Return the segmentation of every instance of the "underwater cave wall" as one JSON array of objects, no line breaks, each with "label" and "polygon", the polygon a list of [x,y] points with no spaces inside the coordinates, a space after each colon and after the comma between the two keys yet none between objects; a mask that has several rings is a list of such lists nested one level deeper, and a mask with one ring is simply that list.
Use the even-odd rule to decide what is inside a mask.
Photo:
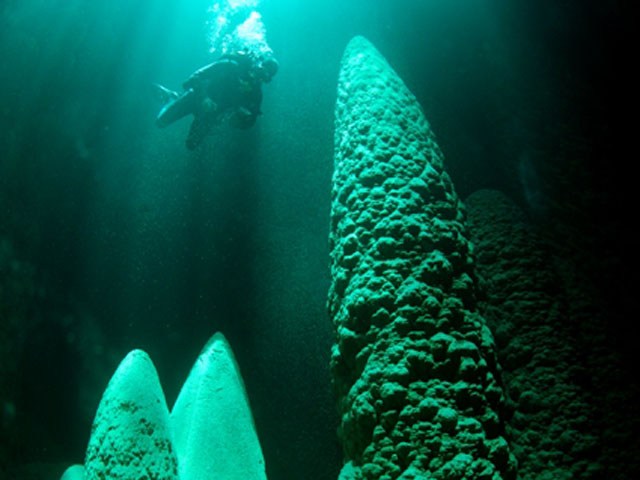
[{"label": "underwater cave wall", "polygon": [[504,394],[496,376],[497,366],[492,335],[476,308],[471,247],[465,231],[463,207],[443,166],[443,157],[417,101],[379,52],[365,39],[357,36],[348,44],[341,63],[336,110],[335,148],[330,237],[332,282],[327,305],[337,334],[331,361],[340,417],[340,435],[346,459],[339,478],[381,480],[427,478],[439,479],[450,478],[515,479],[516,464],[503,432]]},{"label": "underwater cave wall", "polygon": [[614,478],[622,480],[636,478],[638,462],[627,454],[639,443],[632,431],[637,422],[633,405],[637,405],[637,394],[620,391],[629,387],[620,370],[620,361],[615,348],[603,348],[607,343],[604,328],[606,315],[598,307],[598,293],[582,284],[576,289],[571,256],[558,257],[516,204],[499,191],[479,190],[466,199],[469,231],[475,248],[478,273],[484,280],[487,296],[483,303],[484,315],[495,337],[511,414],[507,429],[519,466],[519,475],[524,480],[543,478],[566,479]]},{"label": "underwater cave wall", "polygon": [[27,355],[28,333],[39,328],[39,318],[35,313],[34,303],[40,293],[35,274],[35,267],[30,263],[19,259],[12,243],[8,237],[0,234],[0,476],[5,475],[9,467],[25,448],[25,435],[23,431],[33,428],[33,424],[20,428],[16,420],[22,400],[22,379],[24,375],[22,360]]}]

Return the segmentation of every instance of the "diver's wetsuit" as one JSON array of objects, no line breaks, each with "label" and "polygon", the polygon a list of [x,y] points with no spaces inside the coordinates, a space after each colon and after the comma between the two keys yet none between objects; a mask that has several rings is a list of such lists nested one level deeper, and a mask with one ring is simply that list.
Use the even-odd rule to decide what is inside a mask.
[{"label": "diver's wetsuit", "polygon": [[194,150],[215,125],[225,116],[233,127],[240,128],[249,128],[254,124],[259,113],[262,96],[260,80],[253,76],[249,59],[228,56],[195,71],[183,84],[184,92],[161,110],[156,121],[158,127],[164,127],[189,114],[193,114],[194,118],[186,142],[187,149]]}]

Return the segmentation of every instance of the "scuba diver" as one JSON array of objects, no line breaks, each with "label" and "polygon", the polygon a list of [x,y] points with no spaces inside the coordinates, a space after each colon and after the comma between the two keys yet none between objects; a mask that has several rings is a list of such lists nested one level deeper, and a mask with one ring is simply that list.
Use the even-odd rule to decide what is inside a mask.
[{"label": "scuba diver", "polygon": [[190,114],[194,116],[186,142],[186,147],[193,151],[211,131],[216,124],[226,121],[235,128],[246,129],[253,126],[260,111],[262,96],[261,84],[269,82],[278,70],[278,62],[271,55],[260,58],[249,52],[239,51],[232,54],[228,54],[194,72],[183,84],[184,92],[180,94],[157,84],[168,103],[161,109],[156,119],[157,126],[163,128]]}]

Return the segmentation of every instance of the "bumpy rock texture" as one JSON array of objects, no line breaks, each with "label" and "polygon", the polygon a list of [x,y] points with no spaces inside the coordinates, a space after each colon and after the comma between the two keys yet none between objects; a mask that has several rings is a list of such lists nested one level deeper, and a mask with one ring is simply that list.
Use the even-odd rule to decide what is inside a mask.
[{"label": "bumpy rock texture", "polygon": [[349,44],[342,59],[336,110],[335,153],[330,237],[332,282],[327,306],[336,330],[337,342],[332,353],[332,367],[341,420],[340,433],[347,460],[340,479],[394,480],[399,479],[507,479],[515,477],[515,461],[503,433],[504,394],[498,380],[493,338],[477,310],[471,248],[465,230],[463,208],[443,167],[443,158],[417,101],[380,54],[364,38],[356,37]]},{"label": "bumpy rock texture", "polygon": [[168,410],[155,368],[146,353],[140,350],[134,350],[127,355],[120,365],[109,383],[98,408],[86,454],[85,465],[85,480],[128,480],[137,479],[160,480],[178,480],[177,459],[172,447],[172,436]]},{"label": "bumpy rock texture", "polygon": [[531,480],[543,478],[564,479],[602,478],[601,466],[597,462],[600,441],[595,433],[593,400],[584,387],[587,377],[576,342],[579,337],[578,328],[571,320],[570,309],[552,258],[542,239],[534,232],[521,210],[503,194],[497,191],[481,190],[467,198],[469,232],[476,247],[476,260],[479,273],[486,279],[487,294],[485,316],[496,338],[499,360],[504,369],[503,377],[513,412],[507,429],[520,465],[519,474],[523,480]]}]

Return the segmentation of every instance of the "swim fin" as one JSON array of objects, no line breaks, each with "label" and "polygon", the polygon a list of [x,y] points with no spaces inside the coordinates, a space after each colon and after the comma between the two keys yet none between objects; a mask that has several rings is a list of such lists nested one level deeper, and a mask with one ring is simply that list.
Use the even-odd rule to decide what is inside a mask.
[{"label": "swim fin", "polygon": [[178,98],[179,97],[179,93],[175,91],[169,89],[159,84],[155,83],[153,84],[156,88],[156,92],[159,98],[164,105]]},{"label": "swim fin", "polygon": [[198,109],[199,101],[199,97],[193,89],[190,89],[170,100],[161,110],[156,119],[156,125],[161,128],[168,126],[179,119],[190,114],[194,114]]}]

